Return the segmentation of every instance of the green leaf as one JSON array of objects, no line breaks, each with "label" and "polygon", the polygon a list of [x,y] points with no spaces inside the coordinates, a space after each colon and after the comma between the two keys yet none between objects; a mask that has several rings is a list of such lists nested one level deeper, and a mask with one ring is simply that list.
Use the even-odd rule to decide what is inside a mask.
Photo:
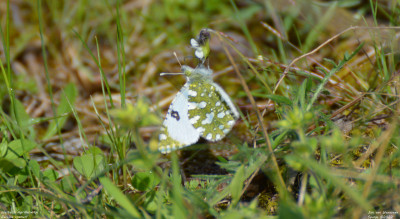
[{"label": "green leaf", "polygon": [[74,158],[73,163],[74,166],[77,171],[88,179],[101,172],[104,168],[104,156],[99,154],[95,155],[91,154],[86,154]]},{"label": "green leaf", "polygon": [[171,179],[172,185],[172,201],[174,204],[172,207],[172,211],[174,219],[175,218],[187,218],[188,214],[188,209],[185,207],[184,202],[183,193],[182,182],[182,178],[180,174],[180,171],[178,157],[176,153],[171,153],[172,169]]},{"label": "green leaf", "polygon": [[0,144],[0,157],[4,157],[7,151],[8,147],[8,143],[5,138],[3,138],[1,143]]},{"label": "green leaf", "polygon": [[9,143],[7,152],[5,156],[5,158],[10,159],[10,160],[18,158],[24,154],[25,153],[27,153],[36,147],[37,143],[26,139],[25,139],[22,141],[19,139],[12,141]]},{"label": "green leaf", "polygon": [[35,119],[31,119],[29,115],[26,112],[24,106],[19,100],[15,99],[14,105],[12,107],[12,113],[11,113],[13,121],[17,121],[17,123],[14,122],[13,125],[15,130],[23,130],[24,132],[28,132],[32,135],[30,136],[35,136],[35,131],[32,125],[34,123]]},{"label": "green leaf", "polygon": [[9,160],[5,158],[0,158],[0,170],[3,172],[8,173],[12,175],[16,173],[18,173],[21,168],[25,167],[25,163],[24,159],[20,158],[16,158],[12,160]]},{"label": "green leaf", "polygon": [[141,191],[151,190],[152,189],[157,185],[160,183],[160,178],[152,171],[147,171],[145,172],[140,172],[136,173],[132,179],[132,185],[137,189]]},{"label": "green leaf", "polygon": [[104,152],[99,148],[97,147],[90,147],[85,153],[86,154],[100,155],[99,154],[103,155]]},{"label": "green leaf", "polygon": [[337,63],[333,60],[332,59],[324,58],[323,60],[329,63],[335,67],[337,67]]},{"label": "green leaf", "polygon": [[242,191],[244,181],[246,180],[245,175],[244,177],[245,173],[244,167],[242,164],[237,170],[230,184],[230,191],[232,198],[232,205],[236,205],[239,202]]},{"label": "green leaf", "polygon": [[57,180],[58,178],[58,172],[56,172],[56,171],[52,169],[48,169],[44,171],[43,174],[44,177],[42,177],[46,180],[49,180],[53,182]]},{"label": "green leaf", "polygon": [[284,141],[285,137],[287,136],[288,132],[286,129],[284,132],[283,130],[283,132],[279,134],[271,140],[273,150],[274,149],[283,141]]},{"label": "green leaf", "polygon": [[[21,168],[16,175],[17,180],[17,184],[21,184],[25,182],[28,178],[30,174],[29,173],[29,172],[27,168]],[[26,162],[21,157],[20,160],[21,158],[24,162],[25,167],[26,166]]]},{"label": "green leaf", "polygon": [[154,190],[151,191],[146,193],[146,197],[143,206],[147,211],[153,214],[155,214],[158,208],[157,194],[158,193]]},{"label": "green leaf", "polygon": [[305,79],[298,90],[297,97],[298,98],[296,98],[300,107],[300,108],[304,110],[306,106],[306,99],[307,89],[308,79]]},{"label": "green leaf", "polygon": [[15,107],[13,113],[12,112],[13,118],[15,121],[19,121],[19,124],[21,128],[27,128],[29,124],[30,118],[30,117],[26,112],[24,106],[19,100],[15,99],[14,106],[12,107]]},{"label": "green leaf", "polygon": [[39,163],[35,160],[30,160],[28,164],[28,165],[34,176],[40,180],[42,179],[42,175],[40,169]]},{"label": "green leaf", "polygon": [[76,189],[75,185],[79,183],[78,182],[76,178],[72,175],[68,175],[66,176],[65,176],[61,179],[60,186],[62,190],[63,191],[67,193],[71,192],[76,190]]},{"label": "green leaf", "polygon": [[345,51],[344,56],[344,60],[346,60],[346,61],[350,60],[351,57],[349,53],[347,52],[349,51]]},{"label": "green leaf", "polygon": [[279,104],[286,105],[290,105],[288,106],[292,105],[292,101],[288,98],[280,95],[271,94],[267,94],[269,95],[266,95],[266,97]]},{"label": "green leaf", "polygon": [[[69,113],[71,112],[71,108],[69,104],[73,105],[75,101],[78,92],[76,87],[73,83],[69,83],[64,89],[64,91],[61,97],[60,102],[56,110],[58,116]],[[57,121],[60,128],[62,128],[64,125],[68,117],[64,116],[66,117],[57,118],[51,121],[47,130],[43,137],[44,140],[49,138],[53,136],[53,135],[57,133]]]},{"label": "green leaf", "polygon": [[100,182],[104,187],[104,188],[118,203],[120,205],[127,211],[129,212],[131,216],[137,218],[141,218],[141,216],[139,212],[136,208],[124,194],[119,190],[117,186],[115,186],[111,180],[105,177],[101,177],[100,179],[99,177]]}]

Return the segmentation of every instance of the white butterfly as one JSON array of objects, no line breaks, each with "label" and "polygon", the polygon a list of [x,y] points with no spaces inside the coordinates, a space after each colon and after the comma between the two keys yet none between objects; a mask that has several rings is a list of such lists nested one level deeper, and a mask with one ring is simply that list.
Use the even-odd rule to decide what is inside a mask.
[{"label": "white butterfly", "polygon": [[182,66],[182,70],[187,78],[187,82],[178,93],[170,106],[163,124],[159,138],[160,141],[158,150],[164,153],[168,153],[174,150],[194,144],[199,140],[200,136],[210,141],[214,142],[220,140],[225,137],[227,133],[231,130],[236,121],[239,117],[239,113],[227,94],[220,86],[213,82],[212,77],[213,71],[201,64],[194,69],[188,66]]}]

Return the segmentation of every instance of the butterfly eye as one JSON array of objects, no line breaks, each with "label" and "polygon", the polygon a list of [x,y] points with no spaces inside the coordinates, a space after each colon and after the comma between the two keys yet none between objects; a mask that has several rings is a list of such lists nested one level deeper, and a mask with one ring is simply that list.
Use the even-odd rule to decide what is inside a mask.
[{"label": "butterfly eye", "polygon": [[192,74],[193,70],[191,67],[187,66],[183,65],[185,66],[182,66],[181,70],[186,76],[190,76]]}]

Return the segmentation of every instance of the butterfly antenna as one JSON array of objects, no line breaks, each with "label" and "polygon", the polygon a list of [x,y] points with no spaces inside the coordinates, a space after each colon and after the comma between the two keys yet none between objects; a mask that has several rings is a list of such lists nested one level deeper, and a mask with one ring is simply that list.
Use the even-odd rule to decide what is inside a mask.
[{"label": "butterfly antenna", "polygon": [[[181,73],[183,72],[179,73],[160,73],[160,76],[171,75],[183,75],[186,73]],[[182,66],[176,53],[177,52],[173,52],[173,53],[176,58],[178,62],[182,69]]]},{"label": "butterfly antenna", "polygon": [[179,73],[160,73],[160,76],[171,75],[183,75],[185,74],[181,72]]},{"label": "butterfly antenna", "polygon": [[173,52],[173,53],[177,60],[181,68],[182,68],[182,66],[176,53],[177,52]]}]

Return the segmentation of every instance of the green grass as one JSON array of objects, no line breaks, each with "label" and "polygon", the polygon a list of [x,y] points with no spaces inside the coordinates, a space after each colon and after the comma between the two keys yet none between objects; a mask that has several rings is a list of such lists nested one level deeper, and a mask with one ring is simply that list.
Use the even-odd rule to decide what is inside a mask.
[{"label": "green grass", "polygon": [[[8,217],[23,216],[29,218],[58,217],[77,218],[270,218],[357,218],[380,215],[385,211],[398,218],[400,211],[400,164],[399,105],[399,2],[349,1],[332,2],[296,1],[285,4],[274,1],[259,2],[243,1],[119,1],[115,0],[91,2],[82,0],[66,1],[23,0],[0,3],[0,76],[0,140],[0,214]],[[188,42],[205,27],[213,29],[209,63],[216,75],[215,79],[229,94],[240,110],[241,118],[225,139],[216,143],[203,142],[168,155],[161,155],[157,150],[158,130],[170,101],[183,83],[182,77],[160,77],[159,72],[177,72],[179,65],[173,55],[174,50],[185,65],[196,65]]]}]

